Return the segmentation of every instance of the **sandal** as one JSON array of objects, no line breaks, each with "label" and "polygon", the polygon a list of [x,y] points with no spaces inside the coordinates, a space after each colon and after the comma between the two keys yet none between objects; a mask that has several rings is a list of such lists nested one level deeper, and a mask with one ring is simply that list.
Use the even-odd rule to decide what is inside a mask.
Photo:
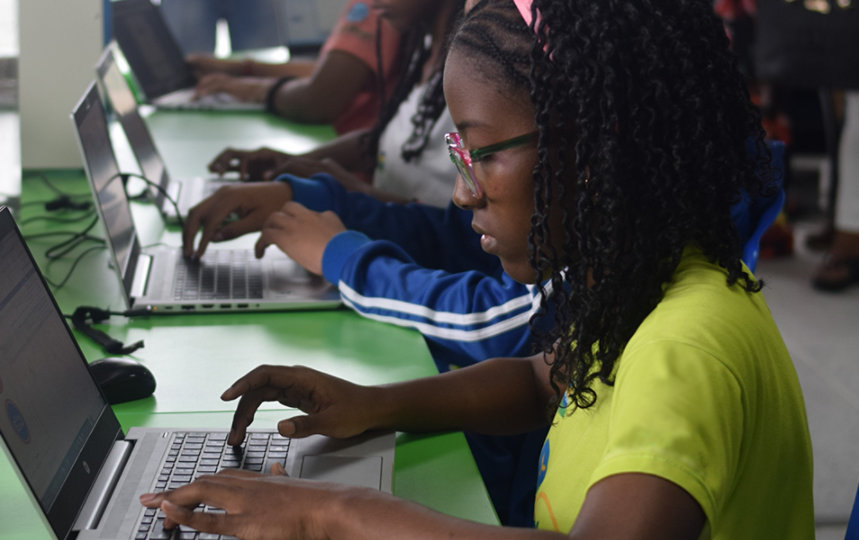
[{"label": "sandal", "polygon": [[824,251],[830,248],[833,242],[835,235],[835,230],[831,225],[827,225],[821,230],[816,233],[811,234],[806,237],[805,246],[812,251]]},{"label": "sandal", "polygon": [[833,257],[830,253],[825,259],[823,263],[818,269],[816,274],[812,280],[812,284],[815,289],[828,292],[839,292],[854,284],[859,284],[859,258],[839,258]]}]

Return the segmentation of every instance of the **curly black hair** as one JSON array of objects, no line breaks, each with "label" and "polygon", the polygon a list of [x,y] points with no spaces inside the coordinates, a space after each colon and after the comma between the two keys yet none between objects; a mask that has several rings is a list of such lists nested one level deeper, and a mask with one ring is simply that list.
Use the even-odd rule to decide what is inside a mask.
[{"label": "curly black hair", "polygon": [[[432,42],[429,24],[432,20],[421,20],[401,36],[401,41],[393,69],[400,75],[390,97],[384,100],[377,121],[364,140],[367,155],[376,155],[381,134],[414,88],[421,81],[424,67],[429,59]],[[442,85],[442,77],[444,62],[444,51],[428,80],[416,113],[412,116],[413,132],[401,145],[402,158],[408,162],[422,154],[433,126],[446,108]],[[445,22],[446,34],[440,38],[445,47],[463,12],[464,0],[454,0]],[[376,46],[377,63],[381,69],[380,33],[377,27]],[[384,77],[379,77],[379,95],[384,95]]]},{"label": "curly black hair", "polygon": [[[751,103],[720,20],[714,15],[711,0],[534,0],[530,29],[511,0],[483,0],[469,13],[453,38],[449,54],[460,54],[479,75],[508,95],[530,95],[539,132],[538,162],[533,171],[535,208],[529,237],[530,257],[537,282],[549,276],[550,287],[541,288],[542,310],[530,321],[542,353],[555,353],[550,376],[557,393],[566,388],[574,405],[584,409],[596,402],[595,379],[612,385],[615,365],[628,340],[661,299],[686,246],[699,246],[708,258],[725,269],[727,284],[739,283],[752,294],[762,285],[742,269],[740,244],[729,210],[742,193],[772,195],[770,156],[757,110]],[[552,238],[549,223],[562,223],[563,238]],[[538,331],[540,317],[552,317],[551,331]]]}]

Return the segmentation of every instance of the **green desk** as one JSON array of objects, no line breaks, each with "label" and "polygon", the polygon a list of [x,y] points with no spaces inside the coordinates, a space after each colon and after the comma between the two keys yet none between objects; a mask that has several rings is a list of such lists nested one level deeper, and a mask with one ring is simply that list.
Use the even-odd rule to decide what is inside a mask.
[{"label": "green desk", "polygon": [[[263,146],[291,153],[303,153],[334,137],[335,133],[329,126],[297,124],[269,115],[257,112],[239,111],[204,112],[196,111],[170,111],[156,110],[146,107],[141,110],[154,136],[159,150],[172,176],[195,176],[206,175],[205,166],[221,151],[227,147],[246,150],[252,150]],[[111,138],[117,146],[117,155],[125,150],[120,146],[124,139],[114,131]]]},{"label": "green desk", "polygon": [[[98,327],[125,343],[143,339],[146,345],[132,356],[147,366],[156,377],[158,386],[153,397],[113,407],[125,429],[134,426],[189,427],[226,427],[230,422],[234,404],[220,401],[218,396],[237,378],[260,363],[301,364],[360,383],[371,384],[406,380],[435,374],[435,368],[421,336],[417,332],[362,318],[349,310],[336,310],[269,313],[170,315],[129,320],[118,316]],[[449,514],[488,523],[498,522],[463,436],[459,432],[427,436],[398,435],[393,493]],[[204,174],[204,164],[227,144],[248,149],[264,145],[299,152],[330,137],[327,128],[295,128],[275,119],[263,120],[263,128],[255,129],[261,115],[229,113],[155,112],[147,117],[172,175]],[[80,304],[122,309],[121,285],[109,267],[106,250],[99,250],[83,258],[65,286],[54,293],[62,310],[67,314]],[[50,534],[17,479],[8,458],[0,461],[0,538],[48,538]],[[178,246],[180,242],[179,231],[165,228],[155,208],[135,202],[132,209],[142,245],[160,242]],[[29,174],[24,178],[19,222],[44,213],[40,207],[26,203],[51,199],[54,194],[37,175]],[[43,252],[57,239],[33,239],[28,242],[44,273],[56,281],[66,274],[75,256],[48,263]],[[51,171],[46,175],[55,186],[69,193],[89,193],[82,171]],[[295,412],[270,403],[257,416],[255,427],[270,426]],[[25,235],[67,229],[80,230],[88,219],[76,225],[31,221],[22,226]],[[75,335],[89,362],[105,354],[85,336]],[[253,237],[233,240],[238,245],[251,245]],[[124,151],[119,140],[117,154]],[[229,133],[238,137],[227,142]]]}]

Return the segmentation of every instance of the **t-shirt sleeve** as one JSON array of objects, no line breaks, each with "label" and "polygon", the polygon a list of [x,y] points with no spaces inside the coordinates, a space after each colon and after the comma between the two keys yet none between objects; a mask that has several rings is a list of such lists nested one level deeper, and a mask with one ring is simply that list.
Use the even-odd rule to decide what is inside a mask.
[{"label": "t-shirt sleeve", "polygon": [[711,354],[691,344],[658,341],[637,346],[632,350],[625,351],[615,384],[606,452],[592,475],[590,486],[611,475],[630,472],[651,474],[673,482],[693,496],[703,509],[711,526],[718,517],[718,511],[731,489],[730,480],[736,477],[742,439],[744,415],[743,388],[731,370]]}]

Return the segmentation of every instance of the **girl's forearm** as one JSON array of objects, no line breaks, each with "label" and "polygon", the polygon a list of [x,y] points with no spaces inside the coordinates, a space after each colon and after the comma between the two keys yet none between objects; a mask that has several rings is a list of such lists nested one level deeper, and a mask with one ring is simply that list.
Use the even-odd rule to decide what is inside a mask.
[{"label": "girl's forearm", "polygon": [[380,387],[376,394],[380,413],[378,428],[415,432],[424,432],[460,429],[489,434],[518,434],[546,425],[551,416],[550,404],[553,394],[548,382],[548,366],[541,355],[527,358],[499,358],[487,360],[471,366],[431,377]]}]

